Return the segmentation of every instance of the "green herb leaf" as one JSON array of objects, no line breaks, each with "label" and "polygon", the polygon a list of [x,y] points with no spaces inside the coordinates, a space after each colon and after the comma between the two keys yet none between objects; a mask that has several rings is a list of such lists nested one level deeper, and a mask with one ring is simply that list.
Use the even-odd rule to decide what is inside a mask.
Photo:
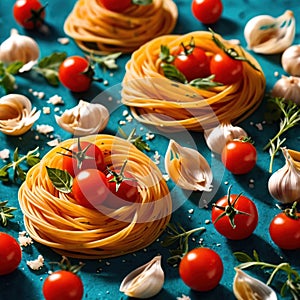
[{"label": "green herb leaf", "polygon": [[0,202],[0,225],[4,227],[6,227],[8,223],[8,219],[10,219],[14,218],[14,216],[12,212],[16,210],[18,208],[14,207],[8,207],[7,205],[8,201],[2,201],[4,202]]},{"label": "green herb leaf", "polygon": [[97,56],[91,56],[90,59],[94,62],[98,63],[104,70],[106,69],[113,70],[118,68],[116,61],[117,58],[122,55],[122,52],[116,52],[118,53],[114,53],[104,56],[101,57]]},{"label": "green herb leaf", "polygon": [[4,76],[0,79],[0,83],[4,89],[6,93],[9,93],[14,91],[15,87],[15,77],[12,75],[6,72],[5,72]]},{"label": "green herb leaf", "polygon": [[160,50],[160,54],[159,56],[162,61],[166,63],[172,63],[174,61],[175,57],[170,54],[170,51],[168,47],[164,45],[161,45]]},{"label": "green herb leaf", "polygon": [[132,0],[132,3],[136,5],[148,5],[152,4],[153,0]]},{"label": "green herb leaf", "polygon": [[180,72],[175,66],[170,64],[162,63],[161,66],[162,69],[165,77],[171,80],[185,84],[189,82],[187,80],[183,73]]},{"label": "green herb leaf", "polygon": [[252,257],[247,254],[243,252],[235,252],[233,253],[236,258],[238,261],[243,263],[247,262],[251,262],[253,260]]},{"label": "green herb leaf", "polygon": [[223,86],[223,84],[218,82],[214,82],[213,80],[215,76],[216,75],[211,75],[205,78],[198,78],[193,80],[189,82],[189,85],[193,86],[200,89],[206,89],[215,87],[219,86]]},{"label": "green herb leaf", "polygon": [[127,135],[122,128],[119,128],[119,131],[121,135],[131,143],[138,149],[141,151],[145,151],[143,150],[149,151],[151,150],[149,145],[144,141],[142,136],[136,136],[135,133],[136,129],[134,128],[128,136]]},{"label": "green herb leaf", "polygon": [[47,172],[48,175],[52,183],[55,187],[55,188],[61,192],[66,193],[70,193],[72,190],[73,181],[73,177],[65,170],[58,169],[54,168],[51,168],[46,166]]},{"label": "green herb leaf", "polygon": [[9,64],[6,69],[7,72],[13,75],[16,75],[23,66],[25,64],[22,62],[14,62],[10,64]]}]

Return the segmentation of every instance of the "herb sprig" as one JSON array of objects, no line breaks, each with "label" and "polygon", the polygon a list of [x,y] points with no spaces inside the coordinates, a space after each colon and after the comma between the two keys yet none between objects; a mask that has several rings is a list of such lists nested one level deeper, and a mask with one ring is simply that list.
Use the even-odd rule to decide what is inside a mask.
[{"label": "herb sprig", "polygon": [[142,136],[138,136],[134,133],[136,133],[136,129],[135,128],[131,131],[129,135],[128,136],[122,128],[119,128],[119,133],[126,139],[131,143],[138,149],[141,151],[149,151],[151,150],[149,145],[144,141]]},{"label": "herb sprig", "polygon": [[14,75],[16,75],[22,67],[25,64],[21,62],[15,62],[10,64],[6,66],[3,62],[0,61],[0,84],[6,93],[14,92],[16,80]]},{"label": "herb sprig", "polygon": [[[266,120],[272,122],[278,119],[274,119],[274,115],[280,119],[279,129],[275,136],[269,140],[269,142],[264,146],[263,151],[269,149],[270,158],[271,156],[269,167],[269,172],[272,173],[272,168],[275,156],[282,146],[286,140],[286,138],[282,138],[282,135],[291,128],[295,126],[300,124],[300,112],[299,108],[293,101],[289,100],[279,97],[271,97],[268,101],[269,107],[268,105],[268,110],[266,114],[266,118],[272,115],[272,119]],[[275,114],[270,113],[275,110]]]},{"label": "herb sprig", "polygon": [[234,255],[241,264],[237,266],[237,268],[244,269],[252,267],[257,266],[261,267],[261,269],[271,269],[272,271],[266,283],[267,285],[271,285],[273,280],[278,272],[285,273],[287,277],[280,290],[280,295],[285,296],[289,292],[292,296],[294,300],[299,299],[300,295],[300,274],[296,270],[291,267],[289,263],[285,262],[278,264],[274,264],[261,261],[257,253],[254,249],[253,254],[253,258],[247,254],[243,252],[235,252]]},{"label": "herb sprig", "polygon": [[0,203],[0,225],[4,227],[6,227],[8,223],[8,219],[10,219],[14,218],[13,211],[17,210],[17,208],[15,207],[7,207],[8,201],[3,201],[1,202]]}]

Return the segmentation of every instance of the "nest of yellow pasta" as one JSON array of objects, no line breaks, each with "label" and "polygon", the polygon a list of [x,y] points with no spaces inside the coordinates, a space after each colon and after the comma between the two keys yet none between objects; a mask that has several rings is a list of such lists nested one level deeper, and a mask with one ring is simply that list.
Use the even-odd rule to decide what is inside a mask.
[{"label": "nest of yellow pasta", "polygon": [[65,33],[74,39],[81,49],[85,51],[100,54],[105,54],[115,52],[130,53],[146,42],[158,36],[170,33],[174,28],[176,24],[178,16],[178,12],[176,4],[171,0],[153,0],[153,3],[149,5],[133,5],[121,13],[111,11],[105,8],[96,0],[78,0],[65,22],[64,27]]},{"label": "nest of yellow pasta", "polygon": [[106,165],[118,168],[127,160],[126,168],[137,179],[140,198],[139,202],[113,209],[101,205],[96,209],[92,209],[79,205],[74,199],[71,193],[64,193],[57,190],[52,183],[47,173],[46,166],[52,168],[62,168],[62,156],[57,153],[63,153],[63,148],[68,148],[76,141],[72,139],[64,141],[45,155],[39,163],[30,169],[25,181],[19,189],[19,201],[24,217],[24,222],[27,232],[34,240],[51,248],[62,255],[70,257],[93,259],[119,256],[142,249],[154,242],[164,229],[170,218],[172,211],[172,203],[167,185],[160,171],[151,159],[126,140],[109,135],[103,134],[81,138],[81,141],[88,141],[96,144],[104,153]]},{"label": "nest of yellow pasta", "polygon": [[140,122],[156,126],[164,131],[185,130],[201,131],[212,128],[221,123],[239,123],[255,111],[263,99],[266,83],[262,69],[256,60],[241,47],[222,39],[220,35],[214,34],[223,43],[226,48],[233,48],[240,56],[244,56],[251,64],[243,61],[243,78],[234,84],[217,86],[208,89],[195,87],[188,84],[176,82],[165,77],[161,65],[162,61],[160,58],[161,46],[167,46],[171,53],[177,52],[180,44],[189,44],[193,37],[196,46],[201,48],[210,56],[223,51],[214,43],[212,32],[197,31],[182,35],[165,35],[152,40],[142,46],[133,53],[126,66],[126,73],[122,85],[122,102],[131,108],[132,115]]}]

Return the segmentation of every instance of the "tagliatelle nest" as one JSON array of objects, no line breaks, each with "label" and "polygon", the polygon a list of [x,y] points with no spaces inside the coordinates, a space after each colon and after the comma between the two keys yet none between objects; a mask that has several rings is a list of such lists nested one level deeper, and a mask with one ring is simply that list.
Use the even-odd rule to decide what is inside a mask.
[{"label": "tagliatelle nest", "polygon": [[96,144],[104,152],[106,164],[115,168],[120,168],[127,159],[126,171],[131,173],[137,179],[141,202],[112,209],[101,205],[97,210],[84,207],[76,203],[71,194],[66,194],[58,191],[53,185],[47,174],[46,167],[57,168],[62,168],[62,156],[57,153],[65,151],[60,147],[68,148],[78,140],[72,139],[64,141],[45,155],[40,162],[29,170],[26,180],[19,189],[19,202],[23,213],[26,230],[34,240],[52,248],[59,253],[71,257],[86,258],[90,259],[95,258],[114,257],[142,249],[155,241],[162,232],[169,221],[172,211],[172,203],[168,188],[159,169],[151,159],[126,140],[109,135],[100,134],[81,138],[81,141],[88,141]]}]

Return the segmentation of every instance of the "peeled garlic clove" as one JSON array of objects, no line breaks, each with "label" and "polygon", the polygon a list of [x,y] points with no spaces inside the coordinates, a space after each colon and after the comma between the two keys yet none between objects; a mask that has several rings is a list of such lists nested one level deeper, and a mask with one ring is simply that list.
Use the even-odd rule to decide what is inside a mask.
[{"label": "peeled garlic clove", "polygon": [[276,54],[282,52],[290,46],[293,42],[295,34],[295,20],[293,12],[288,10],[283,14],[277,18],[267,15],[260,15],[253,18],[248,21],[244,29],[244,36],[246,40],[248,48],[252,50],[257,53],[268,54]]},{"label": "peeled garlic clove", "polygon": [[96,103],[91,103],[81,100],[80,100],[77,106],[67,110],[60,116],[55,116],[56,121],[59,126],[65,130],[71,133],[76,135],[81,136],[98,133],[102,131],[106,126],[108,122],[109,118],[109,113],[106,107],[100,104]]},{"label": "peeled garlic clove", "polygon": [[155,256],[152,260],[140,267],[134,270],[127,275],[123,280],[120,286],[120,291],[126,294],[127,296],[142,299],[149,298],[154,296],[160,292],[163,286],[164,282],[164,273],[161,266],[161,256]]},{"label": "peeled garlic clove", "polygon": [[0,61],[8,64],[14,62],[22,62],[25,64],[30,62],[35,61],[39,58],[40,52],[39,47],[35,40],[28,36],[20,35],[16,29],[12,29],[10,37],[3,42],[0,47]]},{"label": "peeled garlic clove", "polygon": [[288,77],[283,75],[280,79],[277,80],[272,89],[271,94],[274,97],[281,97],[287,100],[291,100],[298,105],[300,104],[300,79],[299,77],[291,76]]},{"label": "peeled garlic clove", "polygon": [[212,129],[206,130],[204,131],[204,135],[208,148],[212,151],[216,153],[221,154],[223,149],[227,142],[228,142],[234,139],[237,139],[248,136],[246,132],[240,127],[236,126],[234,126],[231,124],[221,124],[216,127]]},{"label": "peeled garlic clove", "polygon": [[235,297],[239,300],[277,300],[277,296],[273,289],[272,289],[267,285],[261,281],[247,274],[241,270],[237,268],[235,268],[236,273],[233,284],[233,290]]},{"label": "peeled garlic clove", "polygon": [[193,149],[181,146],[173,140],[170,140],[168,148],[166,152],[165,161],[165,167],[166,171],[171,179],[180,187],[187,190],[211,191],[213,178],[211,169],[205,158],[197,151]]},{"label": "peeled garlic clove", "polygon": [[40,117],[40,111],[37,111],[35,107],[33,110],[30,100],[26,97],[22,95],[18,94],[10,94],[0,98],[0,131],[5,134],[14,136],[23,134],[29,130],[37,119]]},{"label": "peeled garlic clove", "polygon": [[283,68],[289,75],[296,76],[300,76],[300,45],[293,45],[289,47],[283,52],[281,59],[281,63]]},{"label": "peeled garlic clove", "polygon": [[280,169],[273,173],[269,179],[268,184],[268,189],[272,197],[283,203],[292,203],[295,201],[300,201],[300,161],[295,160],[300,156],[300,154],[295,151],[291,151],[286,148],[281,148],[283,154],[285,158],[285,165]]}]

